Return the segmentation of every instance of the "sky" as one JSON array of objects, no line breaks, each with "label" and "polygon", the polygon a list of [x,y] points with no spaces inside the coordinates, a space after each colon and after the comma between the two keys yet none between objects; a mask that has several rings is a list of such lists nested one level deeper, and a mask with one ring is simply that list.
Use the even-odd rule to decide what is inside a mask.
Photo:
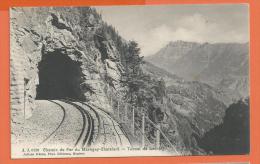
[{"label": "sky", "polygon": [[155,53],[165,46],[171,41],[181,40],[186,41],[200,42],[201,43],[207,42],[211,43],[222,42],[236,42],[243,43],[249,41],[249,9],[247,4],[216,4],[214,5],[164,5],[142,6],[103,6],[95,7],[102,16],[103,20],[114,26],[122,37],[127,40],[133,40],[137,41],[141,49],[141,55],[146,56],[151,55]]}]

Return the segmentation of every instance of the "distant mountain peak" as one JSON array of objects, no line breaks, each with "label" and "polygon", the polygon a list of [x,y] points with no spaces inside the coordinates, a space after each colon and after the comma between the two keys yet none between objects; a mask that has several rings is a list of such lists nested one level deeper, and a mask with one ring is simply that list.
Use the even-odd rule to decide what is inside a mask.
[{"label": "distant mountain peak", "polygon": [[248,88],[249,50],[249,43],[200,43],[177,40],[168,43],[165,47],[161,48],[158,52],[151,56],[144,58],[148,61],[158,67],[164,69],[169,72],[190,81],[198,81],[206,83],[216,87],[224,88],[224,90],[231,90],[235,92],[243,97],[248,96]]},{"label": "distant mountain peak", "polygon": [[201,45],[201,44],[197,42],[193,42],[180,40],[175,40],[177,41],[170,41],[167,45],[166,47],[170,47],[183,48],[193,48],[195,46]]},{"label": "distant mountain peak", "polygon": [[178,40],[175,41],[171,41],[170,40],[169,45],[181,45],[194,44],[201,44],[197,42],[188,41]]},{"label": "distant mountain peak", "polygon": [[172,60],[176,60],[180,58],[184,55],[188,53],[190,50],[195,48],[201,45],[200,43],[186,41],[178,40],[176,41],[170,41],[165,47],[161,48],[158,52],[153,55],[147,57],[147,58],[149,62],[149,59],[160,57],[160,58]]}]

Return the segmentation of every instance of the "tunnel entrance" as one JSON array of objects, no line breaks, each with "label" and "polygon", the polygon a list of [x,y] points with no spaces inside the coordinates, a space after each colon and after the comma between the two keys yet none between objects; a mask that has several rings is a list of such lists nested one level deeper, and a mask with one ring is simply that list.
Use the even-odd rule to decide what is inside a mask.
[{"label": "tunnel entrance", "polygon": [[55,99],[70,98],[80,100],[84,100],[84,96],[80,88],[80,84],[82,81],[81,79],[82,75],[82,71],[80,67],[80,63],[72,60],[71,58],[64,54],[58,51],[57,51],[43,55],[43,57],[38,67],[39,69],[39,84],[37,88],[36,100],[37,99]]}]

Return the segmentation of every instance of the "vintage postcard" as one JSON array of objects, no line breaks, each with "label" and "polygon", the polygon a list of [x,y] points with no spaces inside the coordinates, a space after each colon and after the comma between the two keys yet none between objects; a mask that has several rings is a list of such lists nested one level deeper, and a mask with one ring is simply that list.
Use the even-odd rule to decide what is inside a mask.
[{"label": "vintage postcard", "polygon": [[188,5],[142,5],[120,6],[50,7],[13,7],[9,9],[10,15],[10,76],[11,158],[53,158],[76,157],[117,157],[140,156],[180,156],[203,155],[245,155],[250,153],[249,114],[249,6],[245,4],[192,4]]}]

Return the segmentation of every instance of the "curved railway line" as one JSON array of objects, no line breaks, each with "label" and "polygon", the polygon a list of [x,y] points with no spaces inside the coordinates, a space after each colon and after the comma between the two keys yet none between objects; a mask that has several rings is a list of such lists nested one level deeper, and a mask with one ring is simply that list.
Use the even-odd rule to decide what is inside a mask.
[{"label": "curved railway line", "polygon": [[43,140],[40,144],[42,144],[48,141],[55,133],[61,126],[63,123],[66,117],[66,112],[64,107],[58,103],[51,100],[47,100],[57,105],[61,108],[63,112],[63,116],[61,121],[57,127],[56,129],[55,127],[55,130]]},{"label": "curved railway line", "polygon": [[[59,100],[72,105],[77,108],[80,112],[82,116],[83,120],[83,127],[79,137],[78,138],[74,146],[75,147],[79,145],[81,140],[82,140],[81,147],[90,146],[91,142],[93,138],[94,132],[94,120],[90,113],[86,110],[80,106],[73,102],[72,102],[69,100],[63,99],[65,100]],[[88,122],[88,126],[86,128],[86,121]]]},{"label": "curved railway line", "polygon": [[[110,122],[111,121],[113,128],[116,133],[118,140],[119,138],[120,145],[123,145],[122,139],[121,135],[124,135],[130,144],[131,144],[129,138],[128,138],[126,133],[120,125],[121,124],[115,125],[115,120],[105,111],[101,109],[98,109],[100,113],[101,111],[103,115],[104,113],[108,119],[109,117]],[[101,121],[100,117],[98,113],[92,106],[85,103],[86,102],[78,101],[82,104],[87,106],[95,112],[97,116],[98,114],[99,118],[99,123],[101,123]],[[119,134],[117,129],[116,126],[118,126],[118,127],[121,131],[123,134]],[[99,127],[99,134],[100,132],[100,125]],[[107,125],[103,123],[103,127],[105,125]],[[106,134],[105,132],[104,134]]]},{"label": "curved railway line", "polygon": [[[110,129],[114,135],[113,139],[114,138],[117,146],[121,146],[125,143],[121,142],[123,141],[122,136],[126,138],[128,143],[130,144],[130,142],[126,134],[123,130],[121,126],[105,111],[101,109],[95,110],[92,106],[87,104],[87,103],[77,100],[69,99],[63,99],[55,101],[53,100],[47,100],[49,101],[56,104],[57,105],[61,108],[63,112],[63,116],[61,121],[54,131],[50,132],[52,133],[46,137],[41,143],[42,144],[47,142],[53,136],[55,136],[55,134],[64,122],[64,120],[68,117],[69,117],[67,113],[66,112],[66,107],[60,103],[56,101],[58,101],[71,105],[77,109],[82,117],[82,128],[78,137],[74,145],[74,147],[87,147],[89,146],[100,138],[101,134],[101,126],[103,127],[104,133],[104,139],[103,144],[112,144],[107,142],[108,133],[107,129],[111,128]],[[97,129],[95,132],[95,127],[97,127]],[[104,127],[106,126],[104,125],[108,126],[110,127]],[[86,107],[88,108],[84,108],[84,106]]]},{"label": "curved railway line", "polygon": [[[74,103],[67,100],[58,100],[60,101],[71,105],[78,109],[82,117],[82,123],[83,123],[81,131],[74,145],[74,147],[79,146],[80,143],[81,145],[81,147],[88,146],[90,146],[91,142],[93,138],[94,122],[94,121],[90,113],[80,106]],[[67,116],[65,108],[59,103],[52,100],[47,100],[49,101],[56,104],[57,105],[61,108],[63,112],[63,116],[62,120],[54,131],[49,135],[40,143],[41,145],[47,142],[51,137],[55,135],[55,134],[60,128],[64,121]]]},{"label": "curved railway line", "polygon": [[[101,122],[101,119],[97,111],[91,106],[87,104],[82,101],[76,100],[69,98],[67,98],[66,101],[68,101],[73,102],[71,101],[76,102],[78,102],[82,104],[83,105],[87,106],[94,114],[97,119],[98,133],[97,131],[96,141],[100,136],[100,128],[101,124],[100,126]],[[84,108],[82,109],[86,112],[87,112]]]}]

